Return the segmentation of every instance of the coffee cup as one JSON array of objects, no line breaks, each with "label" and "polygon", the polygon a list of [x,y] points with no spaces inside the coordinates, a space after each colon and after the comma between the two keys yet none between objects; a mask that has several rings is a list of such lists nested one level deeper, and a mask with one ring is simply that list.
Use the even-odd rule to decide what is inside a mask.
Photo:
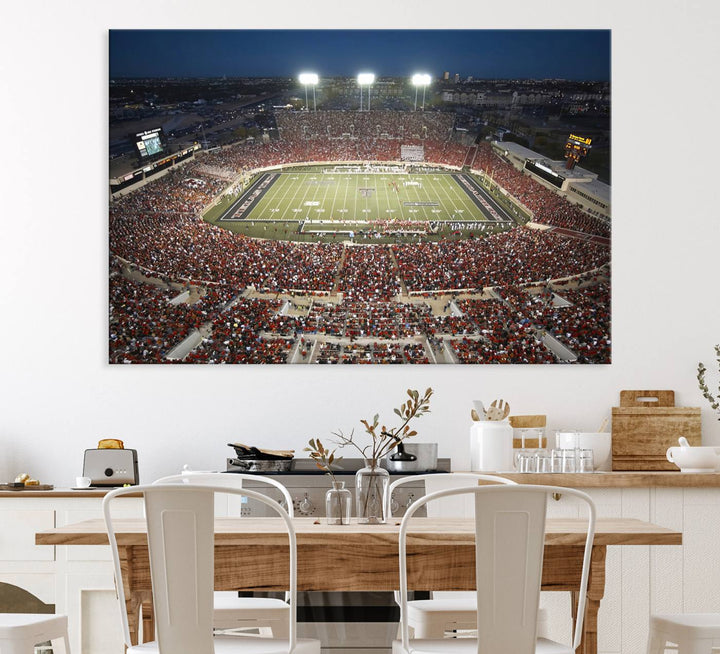
[{"label": "coffee cup", "polygon": [[91,486],[92,480],[90,477],[80,476],[76,478],[76,488],[87,488]]}]

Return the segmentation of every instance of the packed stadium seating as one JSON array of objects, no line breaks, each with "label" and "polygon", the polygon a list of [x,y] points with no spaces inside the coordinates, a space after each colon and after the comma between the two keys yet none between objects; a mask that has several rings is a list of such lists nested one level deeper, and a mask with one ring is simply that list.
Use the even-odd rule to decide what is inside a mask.
[{"label": "packed stadium seating", "polygon": [[[482,170],[533,213],[535,222],[563,229],[518,228],[476,239],[410,243],[353,245],[297,242],[244,237],[204,222],[200,213],[239,175],[264,167],[311,161],[398,161],[401,145],[423,144],[426,162],[461,167],[470,150],[452,139],[453,115],[433,112],[320,112],[282,112],[276,117],[281,140],[239,145],[202,155],[126,196],[110,202],[110,361],[115,362],[169,362],[166,355],[192,332],[203,329],[203,341],[186,356],[183,362],[226,363],[285,363],[292,360],[325,363],[422,363],[437,355],[443,360],[464,363],[547,363],[555,360],[539,339],[547,331],[577,354],[579,362],[609,362],[610,342],[609,284],[606,272],[610,251],[606,241],[572,237],[561,230],[608,238],[609,225],[586,214],[498,157],[486,142],[478,146],[471,157],[474,167]],[[480,296],[487,287],[495,287],[497,299],[465,299],[430,309],[433,298],[466,292]],[[289,314],[279,313],[284,300],[295,295],[317,298],[307,310]],[[169,283],[198,290],[193,304],[170,304]],[[374,228],[381,233],[414,227],[380,220]],[[158,281],[154,286],[127,277],[129,267]],[[571,303],[563,308],[552,306],[550,287]],[[249,288],[258,296],[245,296]],[[576,289],[578,276],[585,282]]]}]

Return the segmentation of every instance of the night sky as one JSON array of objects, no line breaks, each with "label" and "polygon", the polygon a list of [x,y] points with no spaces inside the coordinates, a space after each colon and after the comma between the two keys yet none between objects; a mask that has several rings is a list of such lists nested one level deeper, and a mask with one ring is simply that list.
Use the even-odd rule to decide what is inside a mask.
[{"label": "night sky", "polygon": [[571,80],[606,81],[610,79],[610,30],[110,30],[110,77],[249,77],[294,76],[303,71],[312,71],[322,76],[353,76],[362,71],[374,72],[378,76],[409,76],[417,72],[426,72],[438,78],[444,71],[484,79],[517,78],[528,79],[561,78]]}]

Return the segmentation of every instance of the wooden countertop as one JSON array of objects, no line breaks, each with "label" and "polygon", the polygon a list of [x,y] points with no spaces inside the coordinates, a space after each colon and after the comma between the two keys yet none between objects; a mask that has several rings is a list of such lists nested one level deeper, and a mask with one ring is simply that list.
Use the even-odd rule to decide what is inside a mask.
[{"label": "wooden countertop", "polygon": [[104,488],[80,489],[80,490],[65,488],[56,488],[52,490],[4,490],[0,491],[0,498],[76,498],[102,498],[111,488]]},{"label": "wooden countertop", "polygon": [[[657,472],[640,471],[636,472],[600,472],[577,474],[549,473],[545,474],[531,473],[501,473],[489,472],[484,474],[495,474],[515,481],[519,483],[553,485],[574,488],[652,488],[656,487],[671,488],[720,488],[720,472],[700,473],[683,473],[679,471],[661,471]],[[87,489],[79,490],[64,488],[57,488],[49,491],[39,491],[26,490],[12,491],[6,490],[0,491],[0,498],[102,498],[110,489]]]},{"label": "wooden countertop", "polygon": [[678,471],[665,471],[651,472],[647,471],[629,472],[565,473],[490,473],[510,479],[519,483],[551,485],[574,488],[642,488],[665,487],[688,488],[720,488],[720,472],[696,473],[685,473]]}]

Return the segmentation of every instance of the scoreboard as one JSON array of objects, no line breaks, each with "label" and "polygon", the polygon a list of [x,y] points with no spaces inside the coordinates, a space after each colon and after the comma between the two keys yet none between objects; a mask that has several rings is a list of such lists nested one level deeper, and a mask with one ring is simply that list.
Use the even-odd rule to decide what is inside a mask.
[{"label": "scoreboard", "polygon": [[156,155],[162,154],[165,149],[165,140],[162,127],[153,129],[134,134],[135,147],[140,160],[152,158]]},{"label": "scoreboard", "polygon": [[579,136],[574,134],[570,134],[565,145],[565,149],[566,169],[571,170],[583,158],[588,154],[591,148],[592,140],[591,138]]}]

